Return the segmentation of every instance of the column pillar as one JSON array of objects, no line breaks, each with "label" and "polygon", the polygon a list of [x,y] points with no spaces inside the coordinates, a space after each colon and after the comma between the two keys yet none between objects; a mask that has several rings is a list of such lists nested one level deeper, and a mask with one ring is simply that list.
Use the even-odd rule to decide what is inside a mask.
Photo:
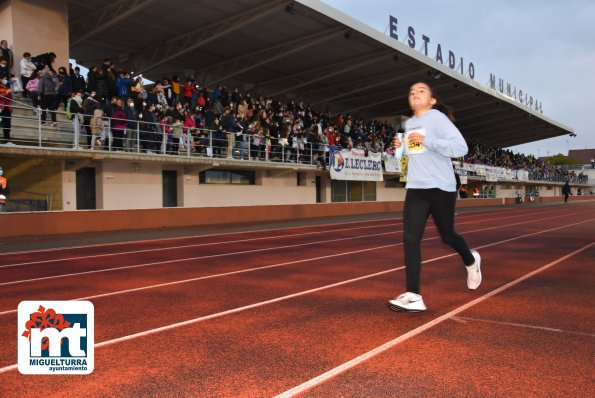
[{"label": "column pillar", "polygon": [[8,43],[8,47],[12,50],[14,58],[14,64],[11,72],[16,76],[20,76],[20,63],[24,52],[28,52],[35,56],[53,51],[57,57],[53,66],[56,71],[60,66],[68,67],[69,59],[69,43],[68,10],[67,0],[37,1],[13,0],[0,1],[0,40],[5,39]]}]

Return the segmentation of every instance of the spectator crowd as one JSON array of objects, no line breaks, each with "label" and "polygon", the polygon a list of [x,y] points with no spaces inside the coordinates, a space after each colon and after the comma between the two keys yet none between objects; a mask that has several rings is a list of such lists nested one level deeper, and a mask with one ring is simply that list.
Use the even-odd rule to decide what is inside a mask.
[{"label": "spectator crowd", "polygon": [[[26,51],[20,63],[20,80],[9,74],[13,64],[13,57],[5,39],[0,44],[0,111],[8,115],[13,91],[21,91],[24,98],[30,98],[33,107],[41,109],[41,122],[56,127],[56,112],[62,105],[67,116],[86,138],[86,147],[93,149],[100,147],[112,150],[138,150],[162,153],[193,153],[229,158],[238,157],[260,160],[280,160],[313,163],[325,168],[330,147],[359,148],[367,151],[392,153],[391,142],[396,130],[390,124],[374,120],[356,119],[347,113],[334,116],[327,112],[312,109],[302,101],[293,99],[286,103],[269,97],[240,92],[236,86],[230,91],[223,84],[210,88],[202,86],[190,76],[181,81],[180,76],[162,77],[146,88],[142,75],[132,77],[129,72],[118,68],[108,58],[100,65],[91,66],[86,78],[81,75],[80,67],[59,67],[57,73],[54,68],[56,54],[49,52],[33,57]],[[461,160],[467,163],[526,170],[536,179],[561,178],[586,180],[586,176],[552,166],[534,157],[470,142],[468,154]],[[10,140],[10,125],[3,126],[5,142]],[[13,83],[10,90],[8,80]]]}]

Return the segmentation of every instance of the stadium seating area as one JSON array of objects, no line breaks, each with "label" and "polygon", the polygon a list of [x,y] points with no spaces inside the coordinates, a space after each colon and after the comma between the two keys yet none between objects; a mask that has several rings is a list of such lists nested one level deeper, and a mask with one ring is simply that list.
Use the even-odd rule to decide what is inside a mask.
[{"label": "stadium seating area", "polygon": [[[239,159],[300,162],[324,166],[329,146],[348,148],[357,147],[375,152],[391,151],[390,145],[396,130],[389,124],[375,120],[357,119],[348,114],[331,115],[327,112],[312,109],[301,100],[291,100],[285,103],[273,98],[241,92],[236,88],[229,90],[224,86],[202,87],[190,76],[183,82],[177,77],[161,79],[145,87],[142,76],[131,78],[127,71],[118,70],[107,58],[102,65],[91,67],[85,80],[71,65],[69,73],[63,68],[53,78],[57,92],[52,104],[44,103],[51,115],[63,105],[66,117],[71,115],[69,101],[75,101],[77,91],[83,94],[79,100],[81,148],[89,147],[97,149],[139,151],[169,154],[191,154]],[[467,163],[528,170],[533,179],[558,181],[566,179],[576,182],[586,181],[586,176],[552,166],[531,155],[516,154],[509,150],[489,147],[478,143],[469,143],[469,153],[462,160]],[[100,131],[92,138],[92,125],[96,109],[100,109]],[[34,95],[28,94],[29,100],[19,96],[20,101],[32,101],[31,106],[40,106]],[[129,133],[121,137],[113,132],[116,124]],[[61,131],[71,125],[58,117]],[[72,127],[65,135],[73,135]],[[40,126],[49,131],[48,125]]]}]

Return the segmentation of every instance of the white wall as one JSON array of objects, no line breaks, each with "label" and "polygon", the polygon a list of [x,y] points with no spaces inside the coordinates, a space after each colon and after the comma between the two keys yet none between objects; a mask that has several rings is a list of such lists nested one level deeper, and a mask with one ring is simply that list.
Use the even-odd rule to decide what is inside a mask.
[{"label": "white wall", "polygon": [[[171,167],[157,163],[153,164],[144,164],[125,162],[113,162],[104,160],[102,166],[97,168],[97,209],[138,209],[161,208],[163,203],[162,190],[162,170],[176,170],[178,174],[178,206],[183,207],[242,206],[248,205],[285,204],[307,204],[316,203],[315,174],[306,172],[302,185],[297,186],[296,173],[292,171],[286,174],[278,175],[271,171],[257,171],[256,185],[199,184],[199,171],[184,172],[183,166]],[[76,192],[72,183],[73,194],[76,198]]]},{"label": "white wall", "polygon": [[18,76],[20,61],[24,52],[29,52],[34,56],[53,51],[57,56],[54,66],[55,71],[60,66],[68,67],[69,55],[68,9],[66,0],[38,1],[11,0],[1,2],[0,11],[0,39],[6,39],[13,52],[14,60],[13,73]]},{"label": "white wall", "polygon": [[277,174],[273,171],[264,171],[258,170],[256,174],[256,185],[242,185],[198,184],[198,173],[188,174],[184,176],[184,207],[236,206],[275,204],[279,205],[288,204],[311,204],[316,202],[315,176],[311,173],[305,173],[303,180],[303,185],[297,186],[297,180],[296,173],[292,171],[281,175]]},{"label": "white wall", "polygon": [[66,162],[62,162],[62,210],[76,210],[76,171],[66,167]]},{"label": "white wall", "polygon": [[138,209],[161,208],[163,204],[162,177],[162,170],[168,168],[159,163],[151,164],[140,164],[125,162],[104,161],[103,166],[97,175],[98,181],[98,185],[102,185],[102,189],[97,189],[97,208],[114,210],[129,209],[133,208]]},{"label": "white wall", "polygon": [[385,181],[380,181],[382,182],[377,182],[376,189],[376,200],[380,202],[381,201],[404,201],[405,199],[406,189],[398,187],[385,187]]}]

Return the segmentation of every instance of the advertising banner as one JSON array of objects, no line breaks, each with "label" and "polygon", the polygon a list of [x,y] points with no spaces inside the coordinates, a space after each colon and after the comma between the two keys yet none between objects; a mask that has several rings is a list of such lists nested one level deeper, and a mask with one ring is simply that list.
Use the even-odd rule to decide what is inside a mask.
[{"label": "advertising banner", "polygon": [[331,149],[330,156],[330,175],[333,180],[379,181],[383,181],[382,158],[380,153],[367,152],[361,149],[343,149],[341,150]]}]

